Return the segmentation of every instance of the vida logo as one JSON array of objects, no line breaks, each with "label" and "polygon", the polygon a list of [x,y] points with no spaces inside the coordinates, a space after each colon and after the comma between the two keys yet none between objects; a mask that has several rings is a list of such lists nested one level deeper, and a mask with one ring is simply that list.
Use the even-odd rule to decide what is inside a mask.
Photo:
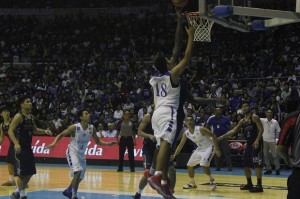
[{"label": "vida logo", "polygon": [[87,147],[85,151],[85,155],[87,155],[94,156],[94,155],[98,156],[102,156],[103,152],[103,149],[99,147],[99,149],[95,143],[94,146],[91,148],[89,148],[89,146],[91,143],[91,141],[89,141]]},{"label": "vida logo", "polygon": [[35,145],[32,146],[33,153],[36,154],[34,153],[39,154],[49,154],[49,149],[45,149],[45,143],[41,143],[43,144],[39,146],[38,144],[40,143],[40,140],[37,140],[35,144]]}]

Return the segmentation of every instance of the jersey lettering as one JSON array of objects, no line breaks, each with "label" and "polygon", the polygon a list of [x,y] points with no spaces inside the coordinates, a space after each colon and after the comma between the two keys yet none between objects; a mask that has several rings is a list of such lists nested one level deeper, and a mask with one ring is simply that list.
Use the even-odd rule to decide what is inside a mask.
[{"label": "jersey lettering", "polygon": [[158,82],[156,85],[156,96],[166,97],[167,95],[167,85],[164,83],[163,83],[159,86]]}]

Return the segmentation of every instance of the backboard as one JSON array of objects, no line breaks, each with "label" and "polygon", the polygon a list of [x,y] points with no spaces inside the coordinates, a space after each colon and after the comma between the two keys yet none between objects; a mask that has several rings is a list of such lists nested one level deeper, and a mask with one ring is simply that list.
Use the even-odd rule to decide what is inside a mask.
[{"label": "backboard", "polygon": [[269,28],[288,24],[300,22],[300,0],[286,0],[284,1],[276,0],[212,0],[199,0],[199,14],[201,17],[209,20],[228,28],[234,29],[243,32],[248,32],[258,30],[265,30]]}]

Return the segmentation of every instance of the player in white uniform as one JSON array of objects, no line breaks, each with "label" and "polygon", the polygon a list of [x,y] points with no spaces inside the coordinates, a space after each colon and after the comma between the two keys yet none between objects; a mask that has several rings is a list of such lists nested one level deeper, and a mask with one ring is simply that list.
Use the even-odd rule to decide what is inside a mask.
[{"label": "player in white uniform", "polygon": [[185,29],[188,35],[188,42],[183,59],[170,71],[168,71],[168,62],[166,58],[161,55],[157,57],[154,64],[157,71],[150,81],[154,94],[154,100],[155,108],[152,119],[152,127],[154,131],[154,136],[156,137],[159,148],[156,160],[156,169],[155,174],[151,177],[147,179],[151,187],[158,191],[158,193],[166,197],[164,190],[164,186],[167,186],[167,170],[166,166],[169,159],[171,147],[175,137],[177,125],[176,121],[177,111],[179,104],[180,91],[179,78],[181,74],[187,66],[190,60],[193,43],[194,32],[194,28],[190,27]]},{"label": "player in white uniform", "polygon": [[194,178],[195,173],[193,168],[199,163],[201,167],[206,175],[208,175],[212,190],[216,190],[216,185],[215,180],[212,176],[209,166],[212,159],[215,153],[219,157],[222,155],[218,147],[218,141],[215,135],[208,129],[202,126],[195,126],[195,122],[192,116],[187,116],[186,120],[186,124],[188,128],[184,133],[181,140],[174,153],[171,157],[171,159],[175,159],[175,157],[179,154],[183,147],[187,139],[189,139],[197,145],[197,149],[193,153],[190,158],[187,164],[188,172],[189,176],[191,180],[187,185],[183,186],[184,189],[192,189],[197,187]]},{"label": "player in white uniform", "polygon": [[84,176],[86,169],[86,165],[85,152],[89,141],[91,137],[92,137],[97,145],[106,145],[110,146],[116,144],[116,142],[106,142],[99,140],[96,134],[96,129],[93,125],[89,124],[90,120],[90,115],[88,111],[84,110],[80,110],[76,115],[80,118],[80,122],[69,126],[68,128],[58,135],[52,143],[45,148],[49,149],[54,148],[57,143],[62,137],[66,136],[71,135],[71,140],[66,152],[67,159],[72,172],[73,179],[69,187],[62,194],[69,198],[77,199],[77,192],[79,184],[82,180]]}]

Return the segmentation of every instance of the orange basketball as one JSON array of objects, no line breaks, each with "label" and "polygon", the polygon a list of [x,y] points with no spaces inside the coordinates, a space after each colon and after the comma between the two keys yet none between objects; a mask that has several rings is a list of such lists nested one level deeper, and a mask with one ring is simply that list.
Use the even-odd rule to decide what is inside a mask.
[{"label": "orange basketball", "polygon": [[186,6],[188,4],[188,0],[172,0],[173,5],[178,8],[182,8]]}]

